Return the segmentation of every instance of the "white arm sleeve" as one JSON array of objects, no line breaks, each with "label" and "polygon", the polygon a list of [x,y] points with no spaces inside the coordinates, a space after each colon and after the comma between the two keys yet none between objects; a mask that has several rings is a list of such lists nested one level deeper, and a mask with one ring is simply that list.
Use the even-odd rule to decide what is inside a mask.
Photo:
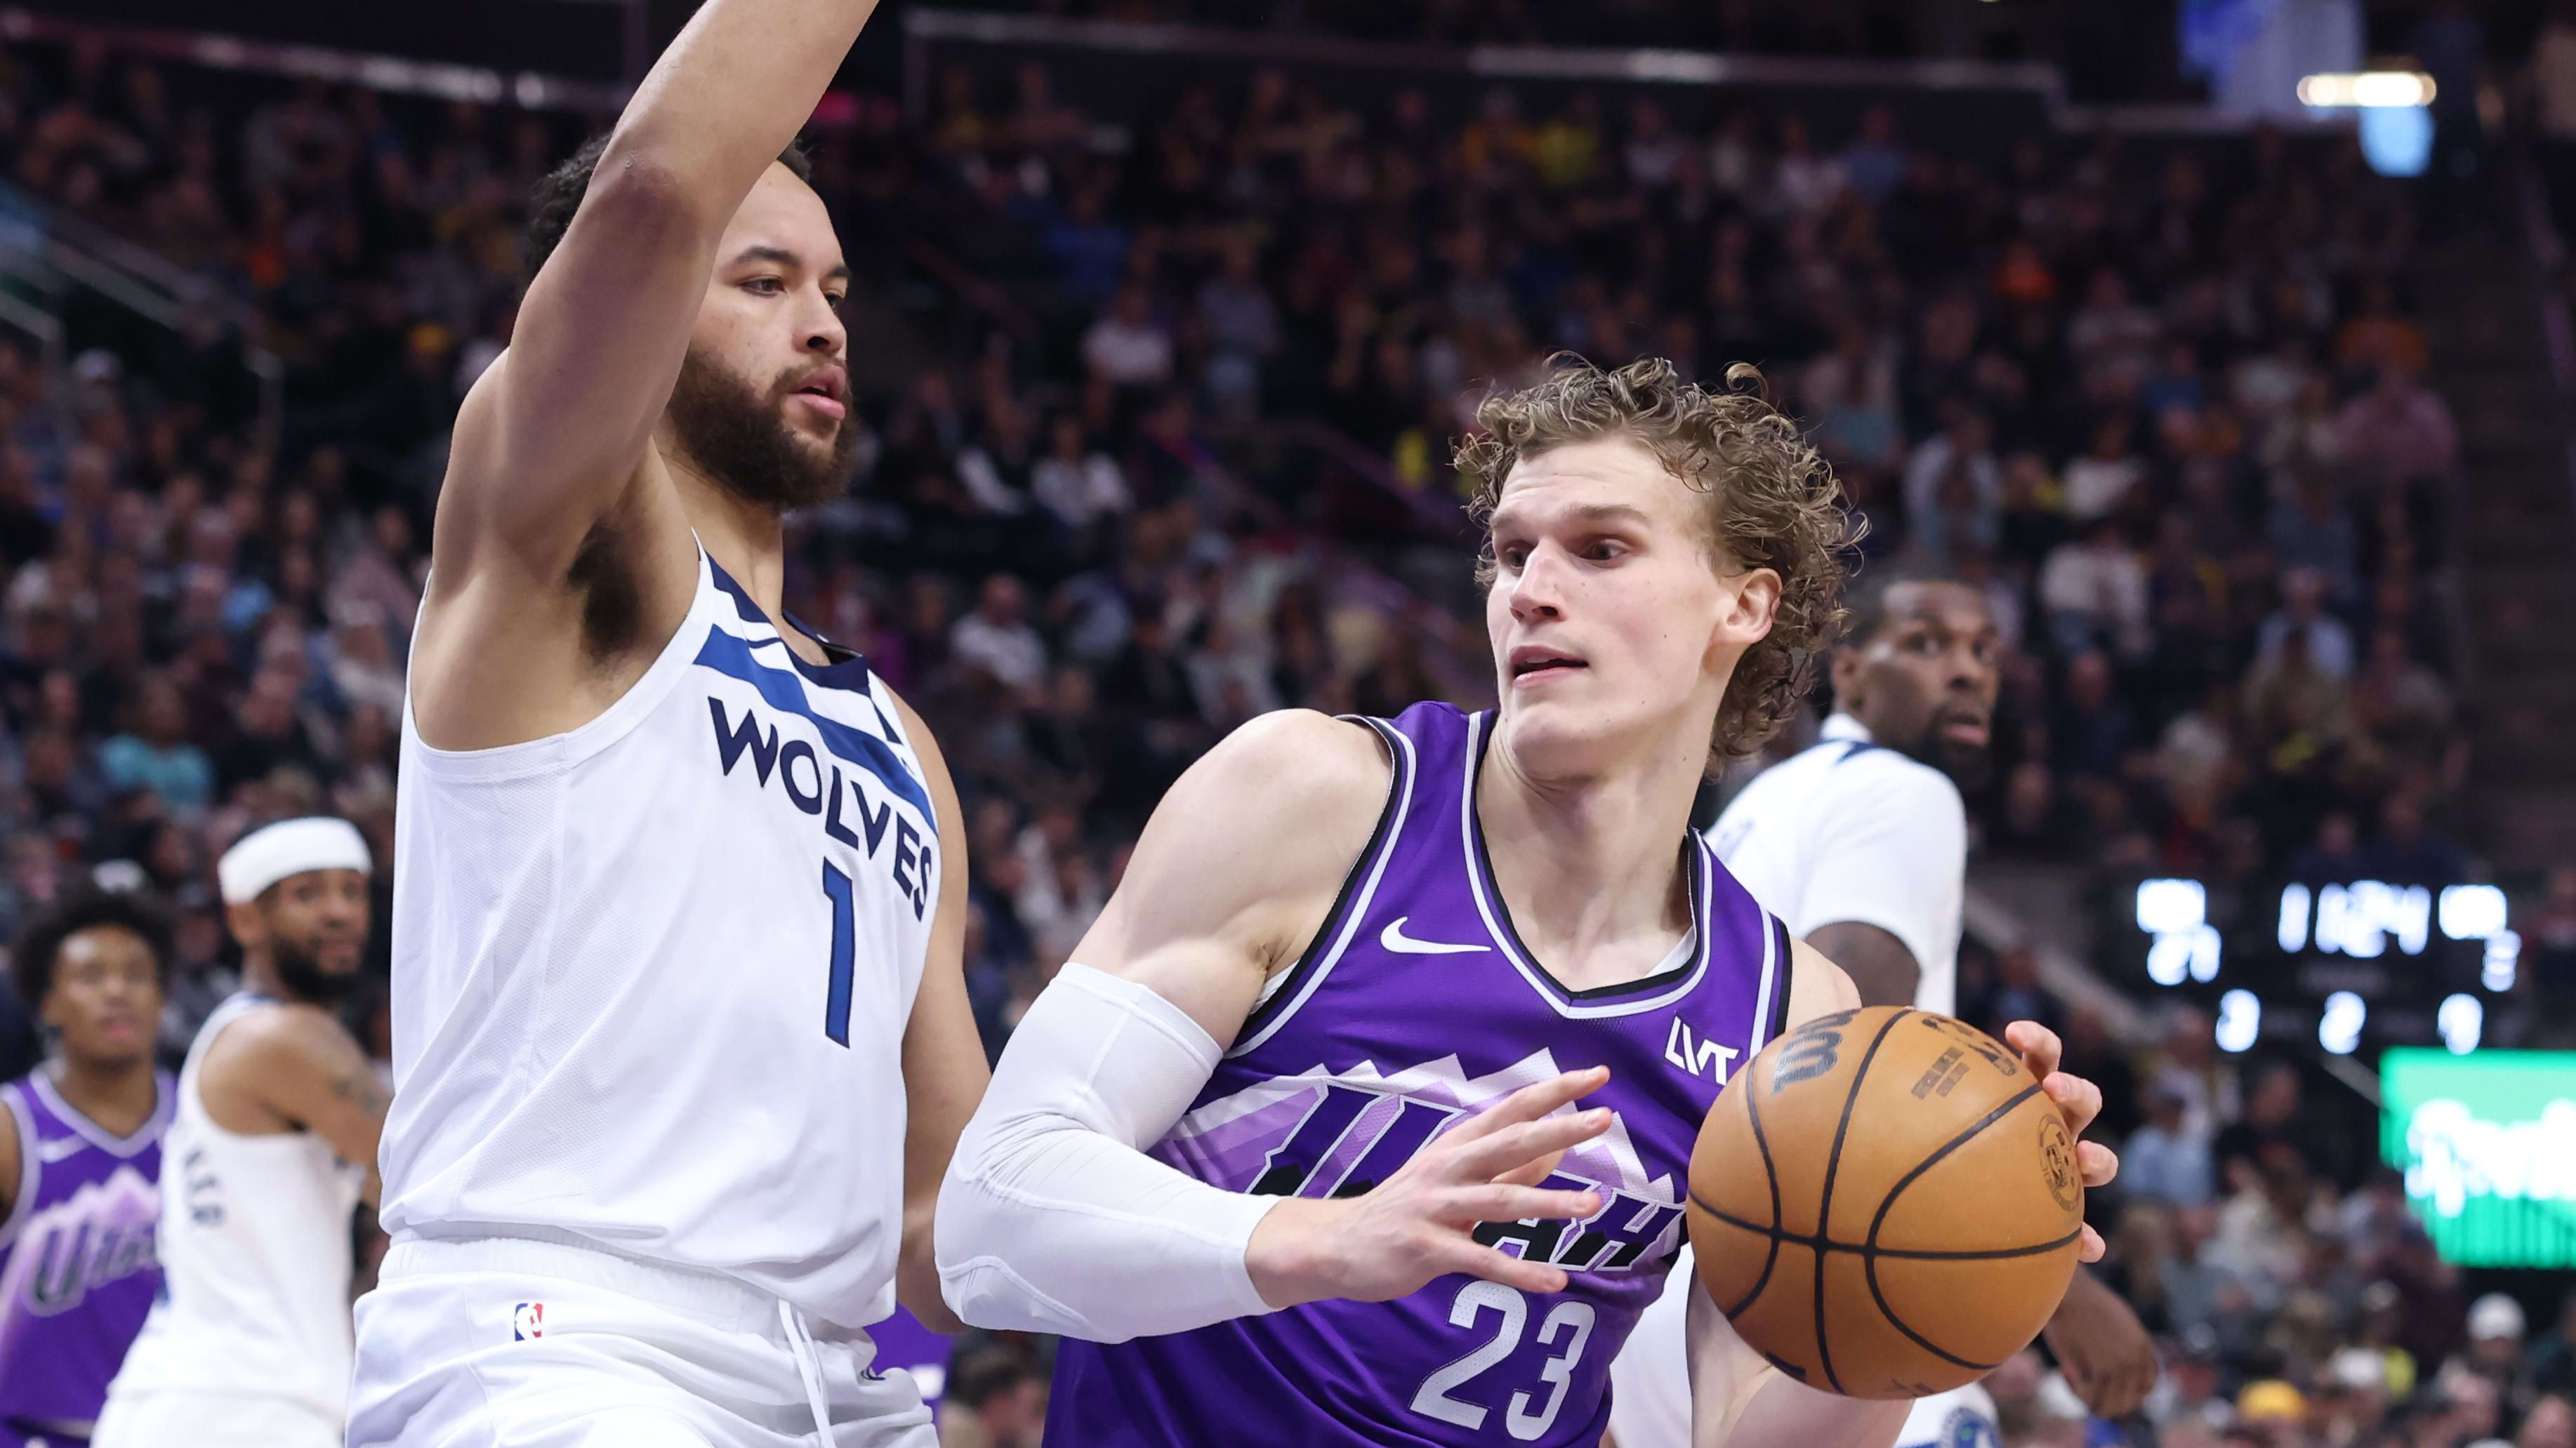
[{"label": "white arm sleeve", "polygon": [[937,1204],[933,1246],[945,1300],[974,1327],[1048,1332],[1104,1342],[1175,1332],[1271,1311],[1251,1282],[1245,1254],[1254,1227],[1282,1199],[1233,1193],[1198,1181],[1143,1152],[1167,1133],[1205,1084],[1222,1054],[1216,1042],[1182,1011],[1150,988],[1071,962],[1033,1004],[1001,1057],[990,1086],[959,1140]]}]

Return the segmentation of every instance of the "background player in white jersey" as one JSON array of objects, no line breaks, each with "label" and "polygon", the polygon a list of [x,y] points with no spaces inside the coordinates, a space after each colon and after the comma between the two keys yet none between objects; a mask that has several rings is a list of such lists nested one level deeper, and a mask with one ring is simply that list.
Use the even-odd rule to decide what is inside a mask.
[{"label": "background player in white jersey", "polygon": [[[1858,1003],[1843,973],[1746,902],[1753,940],[1731,937],[1689,882],[1709,878],[1688,821],[1692,788],[1711,761],[1750,752],[1804,696],[1806,647],[1831,625],[1840,514],[1831,480],[1787,420],[1750,396],[1712,396],[1657,360],[1606,373],[1576,362],[1529,390],[1487,400],[1462,462],[1490,507],[1486,618],[1502,704],[1490,720],[1427,704],[1369,728],[1293,710],[1245,725],[1192,768],[1158,807],[1118,889],[1078,954],[1022,1021],[958,1153],[940,1213],[940,1263],[962,1315],[978,1325],[1045,1328],[1116,1346],[1064,1345],[1048,1431],[1050,1445],[1480,1443],[1595,1444],[1603,1431],[1606,1364],[1671,1261],[1682,1212],[1669,1200],[1718,1083],[1664,1060],[1668,1025],[1694,1015],[1749,1054],[1771,1031],[1735,1027],[1739,1001],[1767,1023],[1774,963],[1788,963],[1788,1025]],[[1793,1380],[1738,1340],[1704,1291],[1691,1292],[1692,1420],[1699,1445],[1885,1448],[1906,1408],[1830,1395]],[[2078,1129],[2100,1100],[2092,1086],[2055,1072],[2055,1038],[2024,1023],[2012,1031]],[[2111,1153],[2085,1144],[2087,1180],[2108,1180]],[[1136,1291],[1135,1261],[1162,1264],[1153,1292]],[[1462,1122],[1438,1135],[1385,1122]]]},{"label": "background player in white jersey", "polygon": [[[1967,852],[1966,820],[1958,782],[1984,778],[1999,680],[1999,634],[1983,595],[1963,584],[1930,578],[1856,586],[1848,631],[1831,664],[1834,705],[1817,744],[1748,781],[1706,833],[1731,872],[1798,935],[1846,968],[1865,1004],[1902,1004],[1953,1015]],[[2153,1345],[2131,1308],[2081,1268],[2046,1335],[2093,1411],[2112,1417],[2134,1410],[2157,1376]],[[1616,1366],[1615,1435],[1621,1448],[1677,1448],[1688,1440],[1682,1294],[1676,1286],[1648,1313]],[[1927,1443],[1962,1410],[1992,1422],[1991,1399],[1975,1387],[1920,1400],[1899,1446]]]},{"label": "background player in white jersey", "polygon": [[378,1288],[361,1303],[352,1441],[363,1445],[927,1443],[928,1417],[908,1374],[876,1374],[865,1328],[902,1302],[933,1327],[950,1324],[930,1263],[929,1214],[949,1150],[985,1079],[960,967],[966,870],[954,791],[921,722],[859,660],[782,614],[783,514],[846,490],[859,431],[848,415],[842,250],[791,145],[872,8],[871,0],[709,0],[659,59],[608,136],[583,148],[540,189],[527,241],[535,269],[507,350],[476,382],[457,420],[410,671],[397,811],[392,1008],[396,1101],[383,1148],[389,1247]]},{"label": "background player in white jersey", "polygon": [[218,861],[218,883],[243,960],[242,989],[208,1017],[178,1078],[176,1114],[167,1134],[158,1244],[165,1287],[113,1384],[94,1439],[98,1448],[334,1448],[340,1444],[351,1362],[350,1294],[354,1206],[375,1196],[374,1159],[387,1102],[370,1061],[333,1012],[355,983],[369,927],[369,851],[355,827],[339,819],[305,818],[270,825],[246,835]]}]

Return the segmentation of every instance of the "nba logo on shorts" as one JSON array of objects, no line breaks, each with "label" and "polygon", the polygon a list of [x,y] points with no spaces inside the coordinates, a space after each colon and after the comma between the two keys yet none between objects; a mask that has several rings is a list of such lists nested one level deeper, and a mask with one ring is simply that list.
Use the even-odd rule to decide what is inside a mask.
[{"label": "nba logo on shorts", "polygon": [[543,1317],[544,1310],[542,1302],[523,1302],[515,1305],[513,1319],[513,1341],[524,1341],[542,1338],[544,1334]]}]

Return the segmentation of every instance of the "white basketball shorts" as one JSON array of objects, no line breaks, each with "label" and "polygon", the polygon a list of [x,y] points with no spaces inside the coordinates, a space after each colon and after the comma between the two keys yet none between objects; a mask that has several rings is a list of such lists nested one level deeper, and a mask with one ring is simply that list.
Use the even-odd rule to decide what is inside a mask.
[{"label": "white basketball shorts", "polygon": [[356,1304],[356,1356],[347,1448],[937,1448],[931,1417],[908,1373],[868,1371],[875,1349],[863,1333],[826,1327],[816,1338],[775,1299],[723,1277],[671,1269],[581,1247],[514,1239],[397,1242],[389,1251],[376,1288]]}]

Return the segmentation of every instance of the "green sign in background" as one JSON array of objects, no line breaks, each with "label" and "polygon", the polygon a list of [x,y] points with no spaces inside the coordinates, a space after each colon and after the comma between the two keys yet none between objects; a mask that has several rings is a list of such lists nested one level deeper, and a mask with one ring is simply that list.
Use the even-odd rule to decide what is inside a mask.
[{"label": "green sign in background", "polygon": [[2576,1268],[2576,1052],[2480,1051],[2460,1057],[2435,1049],[2391,1048],[2381,1056],[2383,1158],[2406,1174],[2409,1205],[2424,1222],[2443,1258],[2462,1265]]}]

